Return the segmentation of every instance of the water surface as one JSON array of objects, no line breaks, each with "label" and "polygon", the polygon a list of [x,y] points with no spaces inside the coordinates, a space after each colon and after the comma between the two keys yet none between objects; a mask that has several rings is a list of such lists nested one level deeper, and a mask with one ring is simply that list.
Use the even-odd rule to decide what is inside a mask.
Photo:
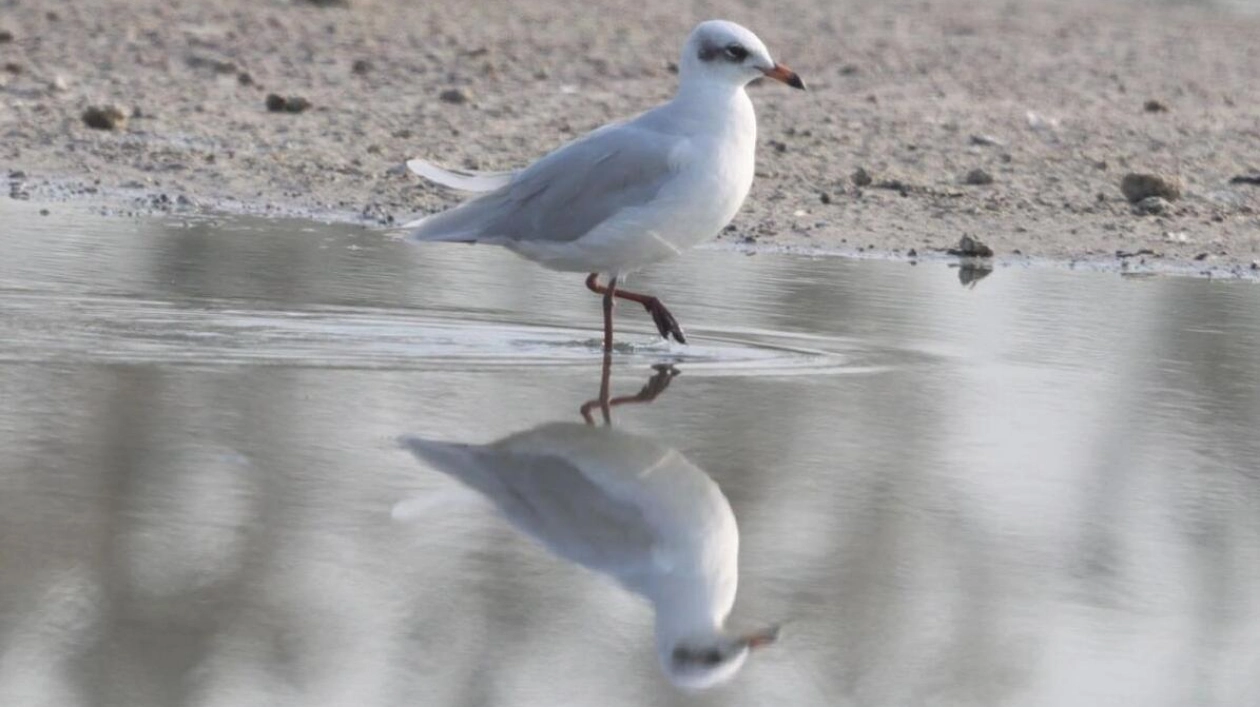
[{"label": "water surface", "polygon": [[741,628],[784,622],[781,641],[756,653],[729,684],[698,694],[676,690],[657,667],[651,606],[606,577],[555,555],[504,520],[491,503],[398,446],[401,435],[481,444],[554,422],[582,423],[579,407],[600,392],[599,304],[575,276],[550,273],[493,248],[410,246],[377,233],[294,221],[101,219],[67,210],[42,219],[22,205],[5,205],[0,301],[0,703],[30,705],[1100,705],[1105,704],[1255,706],[1260,700],[1260,291],[1254,284],[1003,267],[966,288],[950,267],[699,250],[631,281],[671,303],[694,345],[659,344],[646,315],[622,306],[611,394],[637,393],[661,362],[680,372],[656,401],[612,408],[613,427],[683,455],[720,487],[739,523],[739,590],[730,624]]}]

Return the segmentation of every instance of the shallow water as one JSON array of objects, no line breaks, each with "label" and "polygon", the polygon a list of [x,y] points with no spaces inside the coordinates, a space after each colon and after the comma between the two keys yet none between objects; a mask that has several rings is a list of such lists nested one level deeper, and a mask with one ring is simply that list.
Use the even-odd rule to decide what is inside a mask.
[{"label": "shallow water", "polygon": [[400,435],[480,444],[555,422],[582,423],[579,407],[600,392],[599,304],[575,276],[549,273],[492,248],[410,246],[373,232],[299,222],[106,220],[67,210],[42,219],[25,205],[3,205],[0,301],[0,704],[43,705],[1103,705],[1260,705],[1260,288],[1253,284],[1004,267],[965,288],[947,266],[697,251],[632,281],[670,302],[694,345],[658,344],[643,312],[621,306],[611,394],[635,394],[664,362],[680,372],[654,402],[612,407],[612,424],[646,449],[673,450],[717,483],[739,524],[739,591],[730,623],[741,629],[783,622],[779,643],[756,652],[731,682],[706,693],[681,692],[665,679],[654,652],[652,606],[605,576],[556,555],[506,521],[488,500],[399,447]]}]

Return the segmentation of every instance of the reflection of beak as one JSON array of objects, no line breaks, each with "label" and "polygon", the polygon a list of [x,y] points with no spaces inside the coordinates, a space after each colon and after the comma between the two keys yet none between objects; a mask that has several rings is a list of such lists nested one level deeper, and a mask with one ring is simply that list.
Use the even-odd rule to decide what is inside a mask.
[{"label": "reflection of beak", "polygon": [[774,626],[763,630],[748,634],[742,637],[741,641],[751,650],[766,646],[773,643],[777,640],[780,630],[779,626]]},{"label": "reflection of beak", "polygon": [[805,85],[801,78],[793,71],[784,65],[776,63],[772,69],[762,71],[768,77],[782,82],[794,88],[805,90]]}]

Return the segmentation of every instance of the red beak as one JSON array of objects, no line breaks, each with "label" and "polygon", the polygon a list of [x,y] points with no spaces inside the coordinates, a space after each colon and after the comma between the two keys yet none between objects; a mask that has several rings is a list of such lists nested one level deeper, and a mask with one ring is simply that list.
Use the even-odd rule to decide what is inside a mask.
[{"label": "red beak", "polygon": [[784,65],[776,63],[772,69],[763,71],[766,76],[784,83],[794,88],[805,90],[805,85],[800,76]]}]

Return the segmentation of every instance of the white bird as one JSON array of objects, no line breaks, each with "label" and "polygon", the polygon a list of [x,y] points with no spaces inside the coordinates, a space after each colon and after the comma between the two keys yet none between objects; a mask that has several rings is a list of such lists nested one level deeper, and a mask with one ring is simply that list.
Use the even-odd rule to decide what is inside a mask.
[{"label": "white bird", "polygon": [[751,650],[775,641],[777,628],[742,634],[729,633],[724,626],[735,600],[738,576],[738,527],[729,503],[715,481],[676,450],[613,428],[559,422],[546,424],[486,445],[469,445],[406,437],[401,442],[418,458],[488,497],[514,526],[562,558],[615,578],[623,587],[648,599],[654,605],[656,647],[663,671],[676,686],[693,689],[706,688],[728,680],[741,668]]},{"label": "white bird", "polygon": [[[803,90],[804,84],[796,73],[773,60],[760,38],[742,26],[718,19],[699,24],[685,41],[679,65],[679,85],[675,98],[628,121],[609,124],[563,146],[521,170],[495,173],[453,172],[416,158],[407,164],[415,173],[445,186],[484,194],[443,212],[407,224],[412,240],[499,244],[550,269],[590,273],[586,287],[604,296],[604,351],[611,351],[613,297],[639,302],[650,313],[662,337],[685,343],[684,333],[673,316],[657,297],[616,289],[619,276],[673,256],[719,233],[732,220],[748,193],[754,176],[756,119],[745,85],[763,75]],[[598,284],[599,273],[608,275],[608,286]]]}]

